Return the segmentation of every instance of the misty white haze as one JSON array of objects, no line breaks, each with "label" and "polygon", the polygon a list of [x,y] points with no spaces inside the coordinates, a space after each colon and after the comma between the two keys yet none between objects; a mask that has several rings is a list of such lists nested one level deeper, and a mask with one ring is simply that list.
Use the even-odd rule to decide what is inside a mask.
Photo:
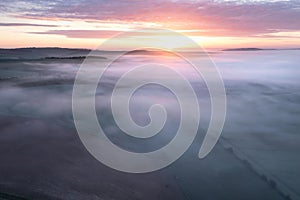
[{"label": "misty white haze", "polygon": [[[1,153],[0,176],[0,187],[5,191],[31,197],[36,199],[48,197],[59,199],[62,193],[65,199],[83,198],[98,199],[125,197],[129,199],[179,199],[183,198],[194,199],[271,199],[300,199],[300,163],[299,156],[300,146],[299,125],[300,113],[300,67],[300,50],[227,51],[210,51],[209,55],[219,70],[224,81],[227,97],[227,115],[225,125],[220,139],[213,151],[204,160],[199,160],[197,155],[210,119],[210,97],[204,82],[190,66],[168,55],[150,55],[146,53],[127,55],[114,62],[100,82],[96,96],[96,104],[97,114],[104,120],[100,122],[110,139],[116,144],[125,149],[136,152],[145,152],[160,148],[173,138],[176,132],[180,118],[180,110],[175,96],[165,88],[157,85],[148,85],[139,89],[131,99],[130,108],[132,117],[137,124],[144,126],[149,123],[148,109],[152,105],[158,103],[165,106],[168,116],[165,126],[159,134],[145,141],[131,138],[123,133],[115,124],[110,108],[109,100],[114,84],[122,73],[132,66],[142,65],[146,62],[157,62],[175,68],[187,77],[196,92],[199,103],[201,118],[198,135],[190,149],[177,161],[170,166],[158,172],[141,175],[124,174],[108,168],[93,158],[86,150],[80,141],[76,132],[72,116],[72,89],[77,70],[88,52],[84,50],[75,50],[61,49],[54,55],[52,50],[43,49],[35,52],[2,52],[0,59],[0,149]],[[109,58],[113,52],[100,52],[96,63]],[[148,74],[142,74],[137,79],[142,78]],[[190,53],[196,57],[201,55]]]}]

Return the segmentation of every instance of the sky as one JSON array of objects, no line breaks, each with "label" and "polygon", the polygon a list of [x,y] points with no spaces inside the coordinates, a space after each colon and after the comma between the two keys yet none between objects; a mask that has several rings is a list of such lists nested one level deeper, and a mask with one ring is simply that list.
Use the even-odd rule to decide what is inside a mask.
[{"label": "sky", "polygon": [[205,48],[243,48],[247,47],[270,48],[300,48],[300,0],[294,0],[169,0],[50,0],[0,0],[0,48],[39,47],[95,48],[107,39],[125,31],[132,31],[136,29],[153,28],[165,28],[179,32],[189,37]]}]

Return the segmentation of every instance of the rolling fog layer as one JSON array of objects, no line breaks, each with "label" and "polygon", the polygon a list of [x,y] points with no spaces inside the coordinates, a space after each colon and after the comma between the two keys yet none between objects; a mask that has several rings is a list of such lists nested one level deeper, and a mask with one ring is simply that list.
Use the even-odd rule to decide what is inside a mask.
[{"label": "rolling fog layer", "polygon": [[[110,109],[110,99],[112,90],[119,77],[132,67],[148,63],[156,63],[165,64],[181,73],[190,81],[198,98],[201,115],[198,135],[190,149],[178,160],[170,166],[157,172],[139,175],[118,172],[103,165],[92,157],[82,144],[77,134],[72,117],[72,89],[76,73],[83,59],[75,56],[84,56],[87,52],[64,52],[70,59],[58,59],[45,49],[32,61],[28,52],[23,59],[11,53],[0,58],[0,192],[18,195],[31,199],[196,199],[300,199],[300,137],[299,133],[300,127],[300,95],[299,68],[300,50],[228,52],[212,52],[210,55],[218,68],[224,81],[227,97],[227,118],[221,138],[211,153],[204,160],[199,160],[197,155],[210,119],[210,103],[209,94],[203,80],[188,64],[173,57],[141,54],[127,55],[114,62],[99,83],[96,95],[97,114],[104,120],[98,120],[111,141],[124,149],[136,152],[146,152],[158,149],[165,145],[174,137],[180,122],[180,108],[174,94],[163,87],[151,84],[141,88],[135,93],[130,102],[130,111],[133,119],[137,124],[144,126],[151,122],[147,112],[151,105],[158,103],[165,106],[168,113],[165,128],[151,139],[135,139],[123,133],[116,125]],[[110,58],[110,53],[100,52],[96,63]],[[146,79],[150,74],[142,74],[135,79]],[[40,59],[48,55],[53,59]],[[89,67],[92,76],[94,65]],[[175,81],[168,77],[164,78],[170,81]],[[129,85],[123,85],[119,87],[132,87]],[[194,57],[203,55],[192,54]]]}]

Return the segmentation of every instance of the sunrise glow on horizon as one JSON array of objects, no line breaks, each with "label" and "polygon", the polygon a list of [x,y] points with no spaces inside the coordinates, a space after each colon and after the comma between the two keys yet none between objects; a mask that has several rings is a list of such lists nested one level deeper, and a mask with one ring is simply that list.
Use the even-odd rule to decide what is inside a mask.
[{"label": "sunrise glow on horizon", "polygon": [[[295,0],[271,0],[267,1],[257,0],[232,1],[220,0],[191,0],[187,1],[179,0],[143,1],[85,1],[76,0],[70,1],[39,1],[33,0],[29,1],[13,0],[11,1],[1,1],[0,6],[1,14],[0,27],[1,39],[0,48],[39,47],[95,48],[108,38],[125,31],[132,31],[136,29],[155,28],[163,28],[173,30],[186,35],[205,48],[237,48],[248,47],[271,48],[300,48],[300,3]],[[173,48],[181,48],[179,44]]]}]

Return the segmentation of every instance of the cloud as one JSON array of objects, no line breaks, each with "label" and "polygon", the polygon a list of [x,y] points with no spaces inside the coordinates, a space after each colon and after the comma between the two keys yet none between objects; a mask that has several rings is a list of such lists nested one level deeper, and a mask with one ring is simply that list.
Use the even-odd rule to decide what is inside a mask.
[{"label": "cloud", "polygon": [[27,33],[35,34],[39,34],[62,35],[71,38],[103,38],[110,37],[118,33],[120,33],[120,31],[116,31],[98,30],[48,30],[50,31],[40,32],[29,32]]},{"label": "cloud", "polygon": [[[101,22],[106,21],[149,22],[159,23],[162,27],[174,29],[206,30],[203,34],[227,34],[224,36],[253,36],[283,31],[296,31],[300,30],[300,1],[296,0],[274,0],[270,1],[254,0],[246,0],[242,1],[230,0],[191,0],[187,1],[179,0],[157,0],[153,1],[127,0],[117,0],[113,1],[103,0],[77,0],[63,1],[59,0],[47,1],[39,1],[37,0],[25,1],[12,0],[2,5],[5,12],[18,17],[40,19],[55,20],[59,19],[72,20],[95,21]],[[87,37],[88,35],[103,34],[98,31],[83,31],[78,30],[70,31],[54,31],[44,33],[53,34],[62,34],[68,37]],[[19,6],[26,4],[27,7]]]},{"label": "cloud", "polygon": [[0,23],[0,27],[3,26],[1,27],[10,26],[28,26],[43,27],[59,27],[56,25],[52,25],[40,24],[24,23]]}]

